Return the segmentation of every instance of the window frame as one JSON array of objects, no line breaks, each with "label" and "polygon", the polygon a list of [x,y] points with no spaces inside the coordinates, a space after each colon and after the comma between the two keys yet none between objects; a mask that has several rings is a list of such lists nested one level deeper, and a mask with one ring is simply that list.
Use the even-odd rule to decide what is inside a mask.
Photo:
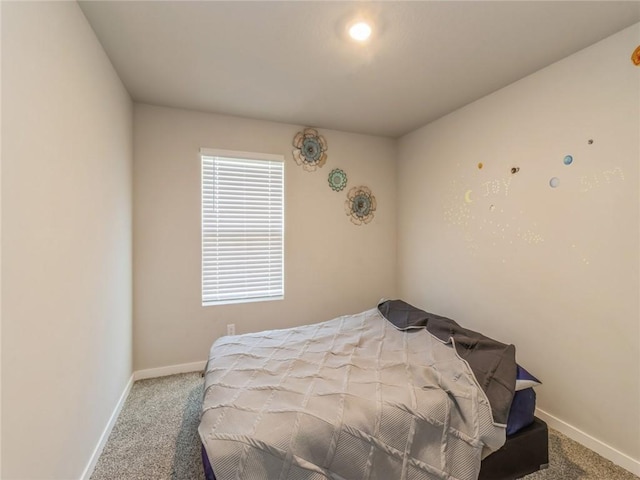
[{"label": "window frame", "polygon": [[[201,249],[200,262],[201,266],[200,287],[201,304],[203,307],[234,304],[270,301],[283,300],[285,295],[285,179],[285,160],[284,155],[218,149],[201,147],[198,156],[200,164],[200,204],[201,216],[200,221],[200,241]],[[242,291],[237,298],[210,300],[206,299],[205,291],[205,169],[204,157],[214,157],[251,161],[249,162],[262,161],[279,162],[282,166],[282,195],[281,200],[282,204],[281,217],[281,242],[280,246],[281,256],[280,272],[281,276],[280,294],[255,297],[243,297]]]}]

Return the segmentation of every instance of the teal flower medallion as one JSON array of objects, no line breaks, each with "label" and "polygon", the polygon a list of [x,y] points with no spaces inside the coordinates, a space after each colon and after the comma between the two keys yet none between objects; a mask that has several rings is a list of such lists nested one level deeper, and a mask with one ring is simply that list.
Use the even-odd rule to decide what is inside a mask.
[{"label": "teal flower medallion", "polygon": [[347,183],[347,177],[346,173],[342,170],[338,168],[332,170],[329,174],[328,178],[328,182],[331,189],[337,192],[342,190],[346,187]]}]

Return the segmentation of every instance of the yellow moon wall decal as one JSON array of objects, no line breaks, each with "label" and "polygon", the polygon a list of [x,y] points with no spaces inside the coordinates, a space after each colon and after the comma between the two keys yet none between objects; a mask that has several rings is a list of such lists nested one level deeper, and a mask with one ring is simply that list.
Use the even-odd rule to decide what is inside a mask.
[{"label": "yellow moon wall decal", "polygon": [[472,191],[473,190],[467,190],[464,195],[464,199],[466,203],[471,203],[474,201],[470,198]]},{"label": "yellow moon wall decal", "polygon": [[634,51],[631,56],[631,59],[634,65],[639,66],[640,66],[640,46],[638,46]]}]

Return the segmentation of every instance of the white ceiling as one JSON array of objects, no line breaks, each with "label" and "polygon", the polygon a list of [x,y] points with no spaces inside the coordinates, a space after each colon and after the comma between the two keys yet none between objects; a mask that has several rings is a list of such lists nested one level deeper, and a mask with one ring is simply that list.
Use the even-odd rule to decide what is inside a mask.
[{"label": "white ceiling", "polygon": [[[365,2],[319,1],[312,2],[174,1],[143,2],[81,1],[81,7],[133,99],[139,102],[249,117],[316,127],[395,137],[400,136],[592,44],[640,20],[640,2],[583,1],[479,1]],[[374,23],[372,39],[364,46],[346,39],[346,26],[357,16],[369,18]]]}]

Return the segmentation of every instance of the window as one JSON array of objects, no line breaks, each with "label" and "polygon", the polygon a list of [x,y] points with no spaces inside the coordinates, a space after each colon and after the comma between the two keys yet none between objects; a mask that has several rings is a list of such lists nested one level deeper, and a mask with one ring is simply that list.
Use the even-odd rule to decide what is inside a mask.
[{"label": "window", "polygon": [[202,305],[206,305],[282,299],[284,294],[284,157],[273,155],[201,149],[202,175]]}]

